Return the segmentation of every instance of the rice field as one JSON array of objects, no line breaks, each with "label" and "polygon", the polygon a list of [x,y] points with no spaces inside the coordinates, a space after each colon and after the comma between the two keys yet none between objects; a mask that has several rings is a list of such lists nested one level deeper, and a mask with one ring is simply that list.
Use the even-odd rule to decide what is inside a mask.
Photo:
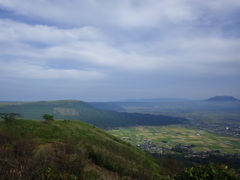
[{"label": "rice field", "polygon": [[110,130],[109,132],[114,135],[123,139],[135,145],[147,140],[151,141],[155,143],[160,147],[165,147],[170,149],[175,146],[179,144],[188,145],[194,145],[193,149],[195,152],[206,151],[220,150],[221,153],[240,153],[240,138],[232,137],[227,136],[213,133],[201,130],[194,129],[190,129],[180,125],[172,125],[168,126],[140,126],[115,130]]}]

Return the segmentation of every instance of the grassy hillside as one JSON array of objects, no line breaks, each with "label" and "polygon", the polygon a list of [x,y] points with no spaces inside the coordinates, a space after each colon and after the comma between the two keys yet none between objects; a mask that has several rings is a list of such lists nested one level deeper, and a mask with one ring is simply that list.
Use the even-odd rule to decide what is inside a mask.
[{"label": "grassy hillside", "polygon": [[109,128],[129,126],[142,125],[162,125],[179,124],[186,123],[186,120],[182,118],[171,117],[158,115],[153,115],[134,113],[122,113],[114,111],[110,111],[100,110],[95,108],[89,104],[81,101],[68,100],[70,101],[48,101],[25,103],[0,103],[0,112],[5,113],[20,113],[24,118],[28,119],[32,119],[41,120],[43,114],[52,114],[57,119],[63,119],[78,120],[86,122],[97,126],[103,128]]},{"label": "grassy hillside", "polygon": [[161,167],[155,163],[153,159],[138,149],[125,142],[94,126],[78,121],[72,121],[56,120],[50,123],[44,123],[40,121],[30,120],[15,120],[9,124],[0,120],[0,177],[4,179],[73,179],[143,179],[161,179]]}]

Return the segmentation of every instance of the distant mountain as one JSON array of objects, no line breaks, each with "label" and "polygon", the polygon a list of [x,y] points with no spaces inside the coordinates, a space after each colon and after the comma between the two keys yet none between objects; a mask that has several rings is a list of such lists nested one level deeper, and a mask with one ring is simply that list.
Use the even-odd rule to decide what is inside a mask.
[{"label": "distant mountain", "polygon": [[231,96],[216,96],[212,97],[206,100],[209,101],[240,101],[236,98]]},{"label": "distant mountain", "polygon": [[80,101],[72,100],[60,100],[58,101],[44,101],[38,102],[16,103],[0,103],[0,113],[18,113],[22,115],[25,119],[29,119],[42,120],[42,116],[45,114],[49,114],[54,115],[54,119],[62,119],[77,120],[85,122],[105,129],[117,127],[123,127],[141,125],[147,125],[152,126],[159,125],[182,124],[187,123],[187,120],[183,118],[165,116],[159,115],[155,115],[135,113],[131,113],[121,112],[102,110],[94,108],[91,104]]}]

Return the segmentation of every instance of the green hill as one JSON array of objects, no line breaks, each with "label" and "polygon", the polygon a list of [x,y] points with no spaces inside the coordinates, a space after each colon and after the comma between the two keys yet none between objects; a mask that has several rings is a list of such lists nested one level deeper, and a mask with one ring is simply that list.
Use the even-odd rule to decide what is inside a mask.
[{"label": "green hill", "polygon": [[17,113],[21,114],[24,118],[29,119],[42,120],[42,114],[53,114],[55,119],[66,119],[83,121],[97,126],[103,128],[109,128],[129,126],[144,125],[159,125],[182,124],[187,122],[187,119],[166,116],[145,114],[135,113],[128,113],[102,110],[94,108],[93,106],[87,103],[81,101],[69,100],[62,101],[45,101],[39,102],[17,103],[0,103],[0,113]]},{"label": "green hill", "polygon": [[125,109],[118,105],[114,103],[108,102],[91,102],[90,104],[94,107],[98,109],[105,110],[120,111],[124,111]]},{"label": "green hill", "polygon": [[72,179],[70,180],[80,179],[161,179],[161,167],[156,164],[154,160],[143,152],[127,143],[92,125],[77,121],[56,120],[50,123],[45,123],[40,121],[30,120],[15,120],[9,124],[0,120],[0,175],[1,179],[22,179],[26,180],[31,179]]}]

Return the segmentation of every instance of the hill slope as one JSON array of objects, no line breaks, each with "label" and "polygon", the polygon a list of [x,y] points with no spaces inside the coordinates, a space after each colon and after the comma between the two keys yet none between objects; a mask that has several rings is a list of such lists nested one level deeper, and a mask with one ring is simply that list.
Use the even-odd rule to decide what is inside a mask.
[{"label": "hill slope", "polygon": [[47,124],[39,121],[29,120],[16,120],[11,123],[6,123],[0,120],[0,177],[7,179],[68,179],[156,179],[160,178],[159,167],[153,159],[138,149],[126,143],[104,131],[91,125],[82,122],[74,121],[67,121],[59,120]]},{"label": "hill slope", "polygon": [[97,109],[105,110],[120,111],[124,111],[125,109],[118,105],[114,103],[104,102],[92,102],[88,103],[90,104]]},{"label": "hill slope", "polygon": [[45,101],[41,102],[21,103],[0,103],[0,112],[5,113],[12,113],[12,112],[21,114],[24,118],[28,119],[32,119],[41,120],[43,114],[53,114],[55,119],[63,119],[78,120],[86,122],[97,126],[103,128],[109,128],[129,126],[142,125],[161,125],[180,124],[188,122],[186,119],[180,118],[157,115],[153,115],[134,113],[127,113],[112,111],[100,110],[95,108],[89,104],[81,101],[67,100],[69,101]]}]

